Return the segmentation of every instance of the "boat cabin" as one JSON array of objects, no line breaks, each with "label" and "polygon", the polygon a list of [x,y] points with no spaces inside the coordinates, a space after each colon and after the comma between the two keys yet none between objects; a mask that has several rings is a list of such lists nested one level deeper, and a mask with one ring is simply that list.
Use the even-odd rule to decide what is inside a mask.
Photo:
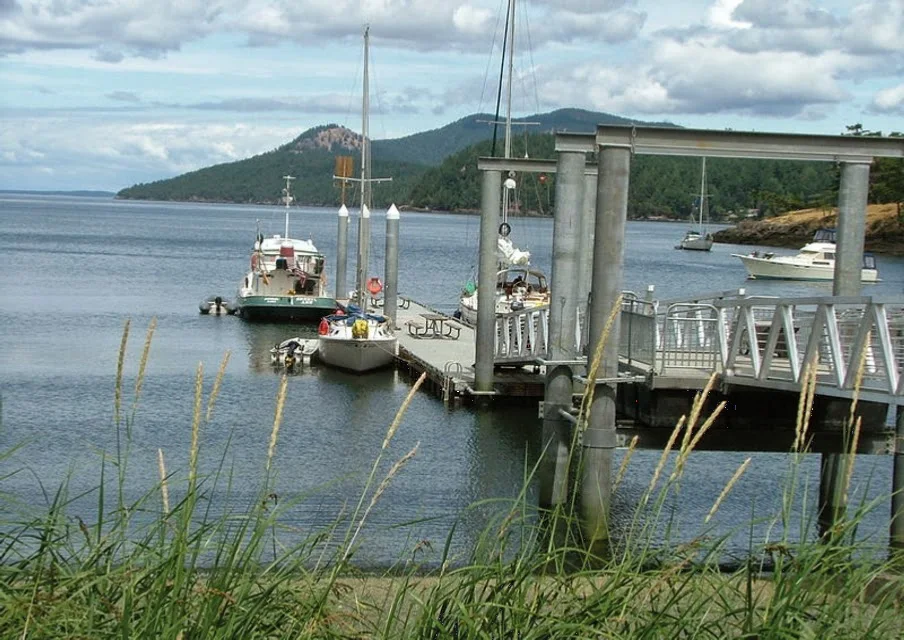
[{"label": "boat cabin", "polygon": [[497,275],[497,290],[504,291],[506,295],[538,293],[542,294],[548,292],[548,286],[546,276],[541,271],[524,267],[516,267],[500,271]]}]

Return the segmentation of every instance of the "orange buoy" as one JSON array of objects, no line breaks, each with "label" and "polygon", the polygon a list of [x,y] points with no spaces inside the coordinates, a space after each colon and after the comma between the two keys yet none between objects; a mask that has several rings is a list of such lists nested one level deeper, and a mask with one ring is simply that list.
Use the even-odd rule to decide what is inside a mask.
[{"label": "orange buoy", "polygon": [[369,279],[367,285],[367,289],[372,295],[376,295],[382,291],[383,287],[382,283],[378,277],[373,277]]},{"label": "orange buoy", "polygon": [[326,319],[324,317],[320,322],[318,329],[318,335],[325,335],[329,333],[329,325]]}]

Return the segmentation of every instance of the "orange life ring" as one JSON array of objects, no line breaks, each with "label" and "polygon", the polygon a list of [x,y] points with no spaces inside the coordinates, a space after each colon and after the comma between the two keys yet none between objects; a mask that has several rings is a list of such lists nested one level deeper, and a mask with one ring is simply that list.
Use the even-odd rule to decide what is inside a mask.
[{"label": "orange life ring", "polygon": [[367,285],[367,289],[372,295],[376,295],[382,291],[383,287],[382,283],[378,277],[373,277],[369,279]]}]

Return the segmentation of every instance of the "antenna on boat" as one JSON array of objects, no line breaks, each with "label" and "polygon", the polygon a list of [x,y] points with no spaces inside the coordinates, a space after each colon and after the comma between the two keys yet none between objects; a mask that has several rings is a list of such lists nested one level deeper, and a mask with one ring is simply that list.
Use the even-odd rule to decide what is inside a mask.
[{"label": "antenna on boat", "polygon": [[291,181],[295,179],[295,177],[288,175],[282,176],[286,181],[286,186],[283,191],[284,193],[284,199],[286,207],[285,218],[285,238],[289,238],[289,231],[288,227],[289,223],[289,208],[293,198],[291,194]]}]

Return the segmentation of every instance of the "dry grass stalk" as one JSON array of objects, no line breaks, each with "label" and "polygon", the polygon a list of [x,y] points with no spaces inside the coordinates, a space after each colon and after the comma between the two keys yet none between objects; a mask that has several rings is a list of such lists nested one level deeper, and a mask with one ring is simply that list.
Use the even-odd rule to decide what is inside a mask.
[{"label": "dry grass stalk", "polygon": [[[598,372],[602,362],[605,346],[607,343],[613,326],[621,310],[622,300],[622,295],[619,295],[616,300],[604,326],[603,331],[595,347],[592,361],[587,373],[588,386],[582,399],[579,416],[587,416],[592,405],[596,385],[592,383],[598,376]],[[587,424],[586,418],[583,424]]]},{"label": "dry grass stalk", "polygon": [[170,511],[167,478],[163,451],[159,447],[157,452],[158,464],[158,468],[160,477],[162,498],[164,514],[168,514]]},{"label": "dry grass stalk", "polygon": [[148,328],[140,362],[134,390],[133,411],[136,406],[141,393],[142,388],[146,372],[150,349],[157,322],[156,317],[153,317],[150,322]]},{"label": "dry grass stalk", "polygon": [[854,466],[854,456],[858,450],[862,421],[861,417],[857,417],[854,424],[853,433],[850,445],[849,452],[850,456],[846,464],[844,491],[844,503],[848,503],[848,494],[852,478]]},{"label": "dry grass stalk", "polygon": [[801,377],[801,389],[798,410],[797,420],[795,426],[795,439],[793,447],[793,452],[800,452],[805,448],[806,444],[807,431],[809,427],[810,416],[814,400],[817,374],[817,360],[815,357],[805,367]]},{"label": "dry grass stalk", "polygon": [[117,371],[114,394],[114,423],[119,425],[122,399],[123,372],[131,319],[127,319],[124,325],[123,333],[118,355]]},{"label": "dry grass stalk", "polygon": [[685,449],[689,442],[691,434],[697,423],[700,414],[716,379],[717,374],[714,371],[709,378],[703,390],[695,395],[695,399],[692,405],[691,412],[687,422],[687,427],[682,441],[681,450]]},{"label": "dry grass stalk", "polygon": [[280,427],[282,420],[287,390],[288,376],[284,373],[281,379],[278,391],[273,425],[269,442],[266,469],[269,471],[274,453]]},{"label": "dry grass stalk", "polygon": [[663,468],[673,447],[685,424],[686,416],[682,416],[676,425],[663,451],[643,500],[644,504],[646,504],[653,492]]},{"label": "dry grass stalk", "polygon": [[189,479],[190,489],[193,489],[196,476],[198,451],[199,445],[199,434],[201,418],[202,393],[203,389],[203,363],[199,362],[196,375],[194,402],[193,419],[191,433],[191,439],[189,463]]},{"label": "dry grass stalk", "polygon": [[624,457],[620,465],[613,487],[613,492],[617,489],[625,474],[630,460],[634,453],[639,440],[639,436],[635,435],[630,442]]},{"label": "dry grass stalk", "polygon": [[860,391],[865,370],[868,348],[870,344],[871,332],[867,334],[865,346],[861,353],[854,381],[853,396],[850,408],[849,421],[849,426],[853,425]]},{"label": "dry grass stalk", "polygon": [[739,467],[727,483],[723,489],[705,518],[704,522],[707,524],[714,515],[734,485],[746,470],[750,463],[752,458],[748,457]]},{"label": "dry grass stalk", "polygon": [[680,476],[686,462],[691,452],[695,450],[700,441],[727,405],[727,401],[721,401],[716,408],[689,442],[680,449],[673,472],[670,477],[670,480],[675,480]]},{"label": "dry grass stalk", "polygon": [[389,445],[401,422],[402,418],[413,399],[415,394],[426,378],[428,372],[424,371],[420,376],[410,390],[395,416],[386,434],[380,450],[385,450]]},{"label": "dry grass stalk", "polygon": [[210,394],[208,399],[208,403],[205,421],[209,423],[210,422],[215,401],[219,393],[225,373],[226,368],[231,356],[231,352],[227,350],[224,355],[223,359],[219,368]]}]

